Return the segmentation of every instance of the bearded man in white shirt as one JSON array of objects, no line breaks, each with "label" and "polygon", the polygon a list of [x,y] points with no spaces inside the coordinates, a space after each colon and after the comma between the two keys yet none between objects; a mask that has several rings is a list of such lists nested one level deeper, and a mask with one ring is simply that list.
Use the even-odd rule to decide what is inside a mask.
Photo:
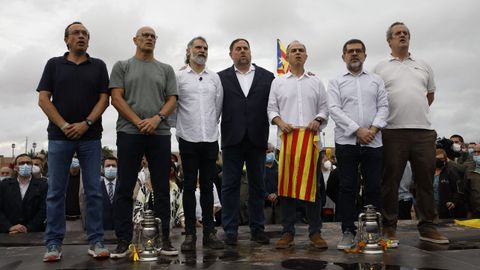
[{"label": "bearded man in white shirt", "polygon": [[[328,117],[327,97],[323,83],[316,76],[311,73],[306,71],[304,66],[307,59],[306,46],[298,41],[292,41],[287,48],[287,56],[290,66],[290,71],[283,76],[276,78],[272,83],[267,110],[270,122],[278,126],[278,132],[289,133],[293,131],[294,127],[305,127],[317,133],[326,126]],[[317,186],[315,202],[311,202],[305,201],[307,218],[309,222],[309,236],[313,246],[317,248],[327,248],[327,245],[321,236],[321,221],[322,201],[320,189],[320,182],[324,181],[321,173],[317,173]],[[281,238],[276,244],[276,248],[283,249],[292,246],[294,242],[295,229],[294,225],[295,223],[296,199],[286,197],[282,197],[280,202],[282,210],[282,221],[283,229]]]},{"label": "bearded man in white shirt", "polygon": [[214,249],[222,249],[225,245],[215,236],[213,217],[213,180],[216,174],[216,161],[219,149],[218,142],[219,133],[218,128],[219,119],[222,111],[223,93],[222,85],[219,76],[214,72],[206,68],[206,63],[208,55],[208,45],[204,37],[194,37],[187,45],[186,54],[186,67],[177,73],[178,99],[176,111],[176,131],[183,168],[184,176],[183,205],[184,209],[186,237],[181,246],[182,252],[196,250],[196,202],[195,193],[198,174],[201,194],[200,200],[203,216],[203,246]]},{"label": "bearded man in white shirt", "polygon": [[359,165],[365,185],[362,205],[373,205],[379,211],[381,207],[380,184],[382,174],[383,148],[380,129],[386,126],[386,120],[388,116],[388,100],[383,81],[378,75],[368,72],[362,67],[366,57],[366,49],[364,43],[357,39],[351,39],[344,44],[342,58],[348,70],[330,82],[328,88],[329,114],[336,124],[335,131],[335,150],[340,178],[338,203],[337,208],[337,215],[342,224],[343,237],[337,245],[337,249],[346,249],[355,246],[356,227],[354,223],[357,216],[356,201],[359,191]]}]

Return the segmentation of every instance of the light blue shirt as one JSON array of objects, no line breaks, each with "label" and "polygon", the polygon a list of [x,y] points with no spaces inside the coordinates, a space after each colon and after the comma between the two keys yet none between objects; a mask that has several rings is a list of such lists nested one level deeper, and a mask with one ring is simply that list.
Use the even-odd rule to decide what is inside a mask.
[{"label": "light blue shirt", "polygon": [[[386,121],[389,113],[387,93],[385,89],[383,80],[377,75],[364,70],[358,75],[354,75],[350,72],[346,72],[329,82],[328,91],[328,104],[330,117],[335,121],[335,142],[342,145],[357,145],[356,131],[360,128],[367,128],[374,126],[380,129],[385,127],[387,123]],[[377,132],[375,139],[366,146],[371,147],[378,147],[382,146],[381,132]]]}]

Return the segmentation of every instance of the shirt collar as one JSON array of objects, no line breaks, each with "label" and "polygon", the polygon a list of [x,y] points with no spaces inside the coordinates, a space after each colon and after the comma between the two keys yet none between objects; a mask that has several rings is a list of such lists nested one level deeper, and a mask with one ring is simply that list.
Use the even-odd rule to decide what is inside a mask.
[{"label": "shirt collar", "polygon": [[[401,60],[397,57],[395,57],[391,54],[390,54],[388,59],[391,63],[391,61],[396,61],[394,60],[399,61]],[[414,60],[411,55],[411,53],[409,53],[409,56],[405,59],[408,59],[414,61]]]},{"label": "shirt collar", "polygon": [[250,64],[249,70],[245,73],[243,73],[234,65],[235,72],[241,74],[245,75],[251,73],[249,72],[255,71],[255,66],[252,64]]},{"label": "shirt collar", "polygon": [[[62,62],[66,63],[70,63],[71,62],[67,59],[67,55],[68,56],[70,52],[68,52],[68,51],[64,53],[63,58],[64,61]],[[90,63],[91,61],[90,57],[88,53],[86,53],[87,58],[88,59],[80,64],[86,63]]]},{"label": "shirt collar", "polygon": [[[187,65],[185,69],[187,73],[192,73],[197,74],[196,71],[193,70],[190,65]],[[207,74],[209,73],[207,68],[205,65],[205,68],[199,73],[198,74],[198,75]]]},{"label": "shirt collar", "polygon": [[21,185],[28,185],[31,181],[32,177],[31,174],[28,180],[25,184],[22,184],[20,180],[19,180],[17,176],[17,182]]},{"label": "shirt collar", "polygon": [[304,77],[313,77],[315,76],[312,72],[305,70],[303,74],[299,77],[297,78],[294,74],[289,71],[283,76],[286,76],[288,78],[293,77],[297,79],[302,79]]},{"label": "shirt collar", "polygon": [[346,70],[343,74],[343,76],[348,76],[348,75],[356,77],[355,76],[361,77],[360,76],[364,74],[367,75],[370,73],[367,70],[363,69],[362,70],[358,75],[355,75],[351,73],[351,70],[350,72],[347,68]]}]

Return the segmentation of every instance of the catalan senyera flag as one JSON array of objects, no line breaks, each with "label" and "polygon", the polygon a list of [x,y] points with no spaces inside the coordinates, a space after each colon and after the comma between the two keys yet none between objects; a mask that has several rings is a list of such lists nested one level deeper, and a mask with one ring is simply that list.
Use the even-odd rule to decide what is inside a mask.
[{"label": "catalan senyera flag", "polygon": [[317,147],[318,137],[317,133],[305,128],[296,128],[288,134],[283,133],[281,136],[281,143],[279,163],[278,191],[280,196],[290,197],[311,202],[315,202],[317,185],[317,165],[319,154]]},{"label": "catalan senyera flag", "polygon": [[278,75],[282,75],[288,73],[289,69],[289,64],[286,58],[286,50],[282,43],[281,43],[280,39],[277,39],[277,73]]}]

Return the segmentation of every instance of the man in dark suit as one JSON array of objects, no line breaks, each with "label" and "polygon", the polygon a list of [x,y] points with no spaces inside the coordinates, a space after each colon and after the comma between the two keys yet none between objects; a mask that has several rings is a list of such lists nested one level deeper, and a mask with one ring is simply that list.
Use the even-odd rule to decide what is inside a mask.
[{"label": "man in dark suit", "polygon": [[0,232],[13,234],[16,233],[23,233],[44,231],[45,227],[44,223],[46,216],[46,204],[47,184],[45,181],[32,177],[32,159],[26,154],[20,154],[15,160],[15,170],[18,176],[15,178],[8,178],[0,183]]},{"label": "man in dark suit", "polygon": [[104,176],[102,177],[101,181],[103,200],[103,226],[104,230],[114,230],[113,213],[114,209],[113,204],[115,196],[115,190],[117,182],[117,158],[112,156],[104,158],[103,167],[103,172]]},{"label": "man in dark suit", "polygon": [[233,41],[230,46],[230,56],[233,61],[234,65],[224,70],[219,73],[224,92],[221,128],[223,163],[222,193],[222,222],[226,237],[225,244],[230,245],[236,245],[237,241],[239,218],[239,212],[240,180],[244,163],[246,163],[249,191],[248,205],[249,209],[249,223],[251,231],[251,240],[261,244],[269,244],[269,239],[264,230],[265,217],[263,212],[265,191],[263,177],[265,166],[265,152],[267,148],[269,125],[267,114],[267,106],[271,83],[274,78],[272,73],[251,63],[251,57],[250,46],[247,40],[240,38]]}]

